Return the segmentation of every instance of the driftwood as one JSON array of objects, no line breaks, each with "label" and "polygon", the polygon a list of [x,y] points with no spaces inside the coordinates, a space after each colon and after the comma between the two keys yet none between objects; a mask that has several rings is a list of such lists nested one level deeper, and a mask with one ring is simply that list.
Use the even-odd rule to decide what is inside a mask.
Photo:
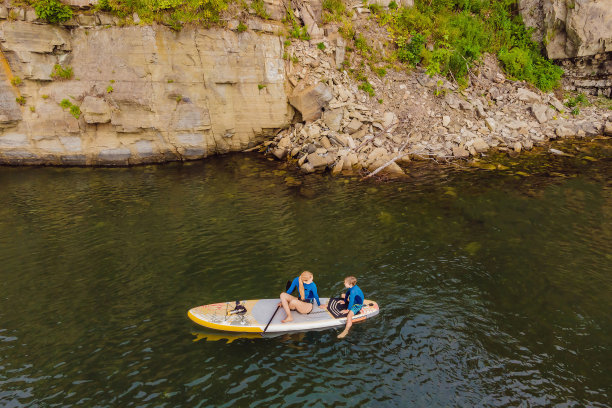
[{"label": "driftwood", "polygon": [[255,146],[242,151],[243,152],[249,152],[254,151],[261,148],[263,145],[263,143],[261,143]]},{"label": "driftwood", "polygon": [[396,161],[405,156],[411,153],[410,152],[404,153],[402,153],[402,152],[409,142],[409,137],[411,132],[409,132],[407,136],[407,140],[406,141],[401,147],[398,151],[398,154],[393,158],[381,166],[376,169],[372,172],[363,178],[365,179],[371,177],[375,175]]}]

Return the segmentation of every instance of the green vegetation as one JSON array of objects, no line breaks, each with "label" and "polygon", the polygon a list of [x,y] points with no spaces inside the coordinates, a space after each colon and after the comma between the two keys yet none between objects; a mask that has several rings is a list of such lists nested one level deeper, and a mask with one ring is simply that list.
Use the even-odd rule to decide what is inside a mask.
[{"label": "green vegetation", "polygon": [[74,76],[72,67],[69,66],[63,67],[59,64],[55,64],[52,72],[50,76],[51,78],[56,79],[66,79],[64,80],[70,79]]},{"label": "green vegetation", "polygon": [[289,33],[291,37],[296,38],[302,40],[310,40],[310,36],[307,31],[307,26],[301,26],[296,19],[292,9],[289,8],[286,15],[285,19],[283,21],[290,24],[291,26]]},{"label": "green vegetation", "polygon": [[114,90],[114,88],[113,87],[109,85],[106,89],[107,94],[108,93],[112,93]]},{"label": "green vegetation", "polygon": [[243,32],[247,30],[248,28],[243,22],[239,22],[239,23],[237,27],[237,31],[239,32]]},{"label": "green vegetation", "polygon": [[571,98],[569,98],[565,104],[568,107],[573,108],[577,106],[589,106],[591,105],[586,97],[585,93],[581,93],[576,96]]},{"label": "green vegetation", "polygon": [[75,117],[77,119],[79,119],[81,112],[79,106],[73,104],[67,99],[63,99],[59,104],[62,109],[69,109],[71,115]]},{"label": "green vegetation", "polygon": [[219,22],[220,13],[227,9],[230,0],[99,0],[97,7],[100,10],[112,12],[120,17],[125,17],[137,13],[143,23],[147,23],[156,22],[169,25],[174,29],[179,30],[184,24],[191,23],[198,23],[208,26]]},{"label": "green vegetation", "polygon": [[285,47],[287,47],[291,45],[291,41],[289,40],[285,40],[283,44],[284,44]]},{"label": "green vegetation", "polygon": [[45,100],[49,98],[49,95],[45,94],[41,95],[42,99],[46,99]]},{"label": "green vegetation", "polygon": [[35,106],[30,106],[29,108],[32,113],[34,113],[36,110]]},{"label": "green vegetation", "polygon": [[362,90],[370,95],[370,97],[373,97],[375,94],[375,92],[371,84],[366,80],[362,82],[362,84],[357,87],[361,90]]},{"label": "green vegetation", "polygon": [[63,99],[59,104],[62,109],[67,109],[71,107],[72,105],[72,103],[67,99]]},{"label": "green vegetation", "polygon": [[70,107],[70,111],[71,115],[77,119],[79,119],[81,112],[79,106],[75,105],[73,105]]},{"label": "green vegetation", "polygon": [[14,76],[10,81],[13,86],[18,86],[22,84],[22,81],[20,77],[18,76]]},{"label": "green vegetation", "polygon": [[258,85],[258,89],[261,90],[265,88],[266,88],[267,85],[259,84]]},{"label": "green vegetation", "polygon": [[342,0],[323,0],[322,6],[323,10],[323,21],[327,23],[328,22],[341,22],[343,16],[347,14],[346,6]]},{"label": "green vegetation", "polygon": [[175,99],[177,103],[178,103],[182,102],[183,98],[183,96],[181,95],[177,95]]},{"label": "green vegetation", "polygon": [[317,44],[317,48],[320,50],[324,51],[326,48],[325,44],[322,42],[321,42]]},{"label": "green vegetation", "polygon": [[21,96],[20,96],[16,98],[16,102],[20,105],[25,105],[26,101],[25,97]]},{"label": "green vegetation", "polygon": [[389,9],[394,10],[398,8],[398,6],[396,2],[395,1],[391,1],[388,5]]},{"label": "green vegetation", "polygon": [[483,53],[489,52],[497,55],[508,75],[516,79],[529,81],[545,92],[558,86],[563,70],[541,55],[538,45],[531,40],[531,31],[526,29],[518,13],[517,0],[415,0],[415,6],[411,8],[401,8],[389,7],[389,12],[378,12],[377,17],[380,23],[388,26],[397,47],[397,59],[412,66],[421,64],[430,75],[438,74],[451,76],[461,84],[466,84],[468,76],[474,64],[479,61]]},{"label": "green vegetation", "polygon": [[57,0],[39,0],[34,3],[34,7],[37,17],[41,19],[45,20],[51,23],[60,23],[68,20],[72,17],[73,13],[70,7],[61,3]]},{"label": "green vegetation", "polygon": [[264,19],[269,19],[270,17],[269,13],[265,10],[264,1],[262,0],[252,0],[251,5],[252,10],[260,17]]}]

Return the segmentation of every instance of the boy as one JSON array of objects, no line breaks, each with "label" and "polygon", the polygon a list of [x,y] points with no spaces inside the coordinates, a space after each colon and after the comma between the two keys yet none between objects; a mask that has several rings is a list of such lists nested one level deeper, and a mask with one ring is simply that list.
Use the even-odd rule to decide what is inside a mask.
[{"label": "boy", "polygon": [[361,289],[356,285],[357,279],[353,276],[347,276],[344,281],[344,286],[348,289],[346,293],[341,295],[345,302],[349,301],[347,310],[344,310],[340,313],[347,314],[347,319],[344,331],[337,336],[339,338],[344,338],[348,333],[352,325],[352,318],[362,309],[364,300],[364,295]]}]

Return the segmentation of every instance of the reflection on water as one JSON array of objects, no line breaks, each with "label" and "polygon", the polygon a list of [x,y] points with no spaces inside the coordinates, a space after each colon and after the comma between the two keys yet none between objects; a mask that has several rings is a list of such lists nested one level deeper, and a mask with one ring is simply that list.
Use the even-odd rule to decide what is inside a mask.
[{"label": "reflection on water", "polygon": [[[433,169],[427,164],[414,165],[409,179],[384,184],[323,176],[303,176],[259,157],[235,155],[197,163],[118,169],[2,168],[0,172],[0,406],[282,406],[293,405],[428,406],[609,405],[612,380],[612,245],[612,165],[605,158],[589,161],[553,157],[544,172],[524,163],[528,177],[505,171]],[[381,304],[380,316],[355,326],[347,340],[339,341],[334,330],[267,337],[210,332],[193,325],[185,316],[189,307],[228,300],[277,297],[288,279],[305,269],[313,271],[321,296],[340,294],[344,275],[355,274],[364,293]]]}]

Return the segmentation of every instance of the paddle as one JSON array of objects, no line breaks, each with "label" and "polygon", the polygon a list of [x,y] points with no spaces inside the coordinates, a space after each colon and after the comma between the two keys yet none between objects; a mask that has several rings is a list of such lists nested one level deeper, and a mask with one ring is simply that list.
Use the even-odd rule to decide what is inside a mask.
[{"label": "paddle", "polygon": [[[262,331],[262,336],[264,335],[268,328],[268,327],[273,319],[280,308],[280,304],[278,304],[276,309],[272,316],[268,322],[263,332]],[[287,281],[285,291],[287,291],[290,287],[292,282],[291,281]]]}]

